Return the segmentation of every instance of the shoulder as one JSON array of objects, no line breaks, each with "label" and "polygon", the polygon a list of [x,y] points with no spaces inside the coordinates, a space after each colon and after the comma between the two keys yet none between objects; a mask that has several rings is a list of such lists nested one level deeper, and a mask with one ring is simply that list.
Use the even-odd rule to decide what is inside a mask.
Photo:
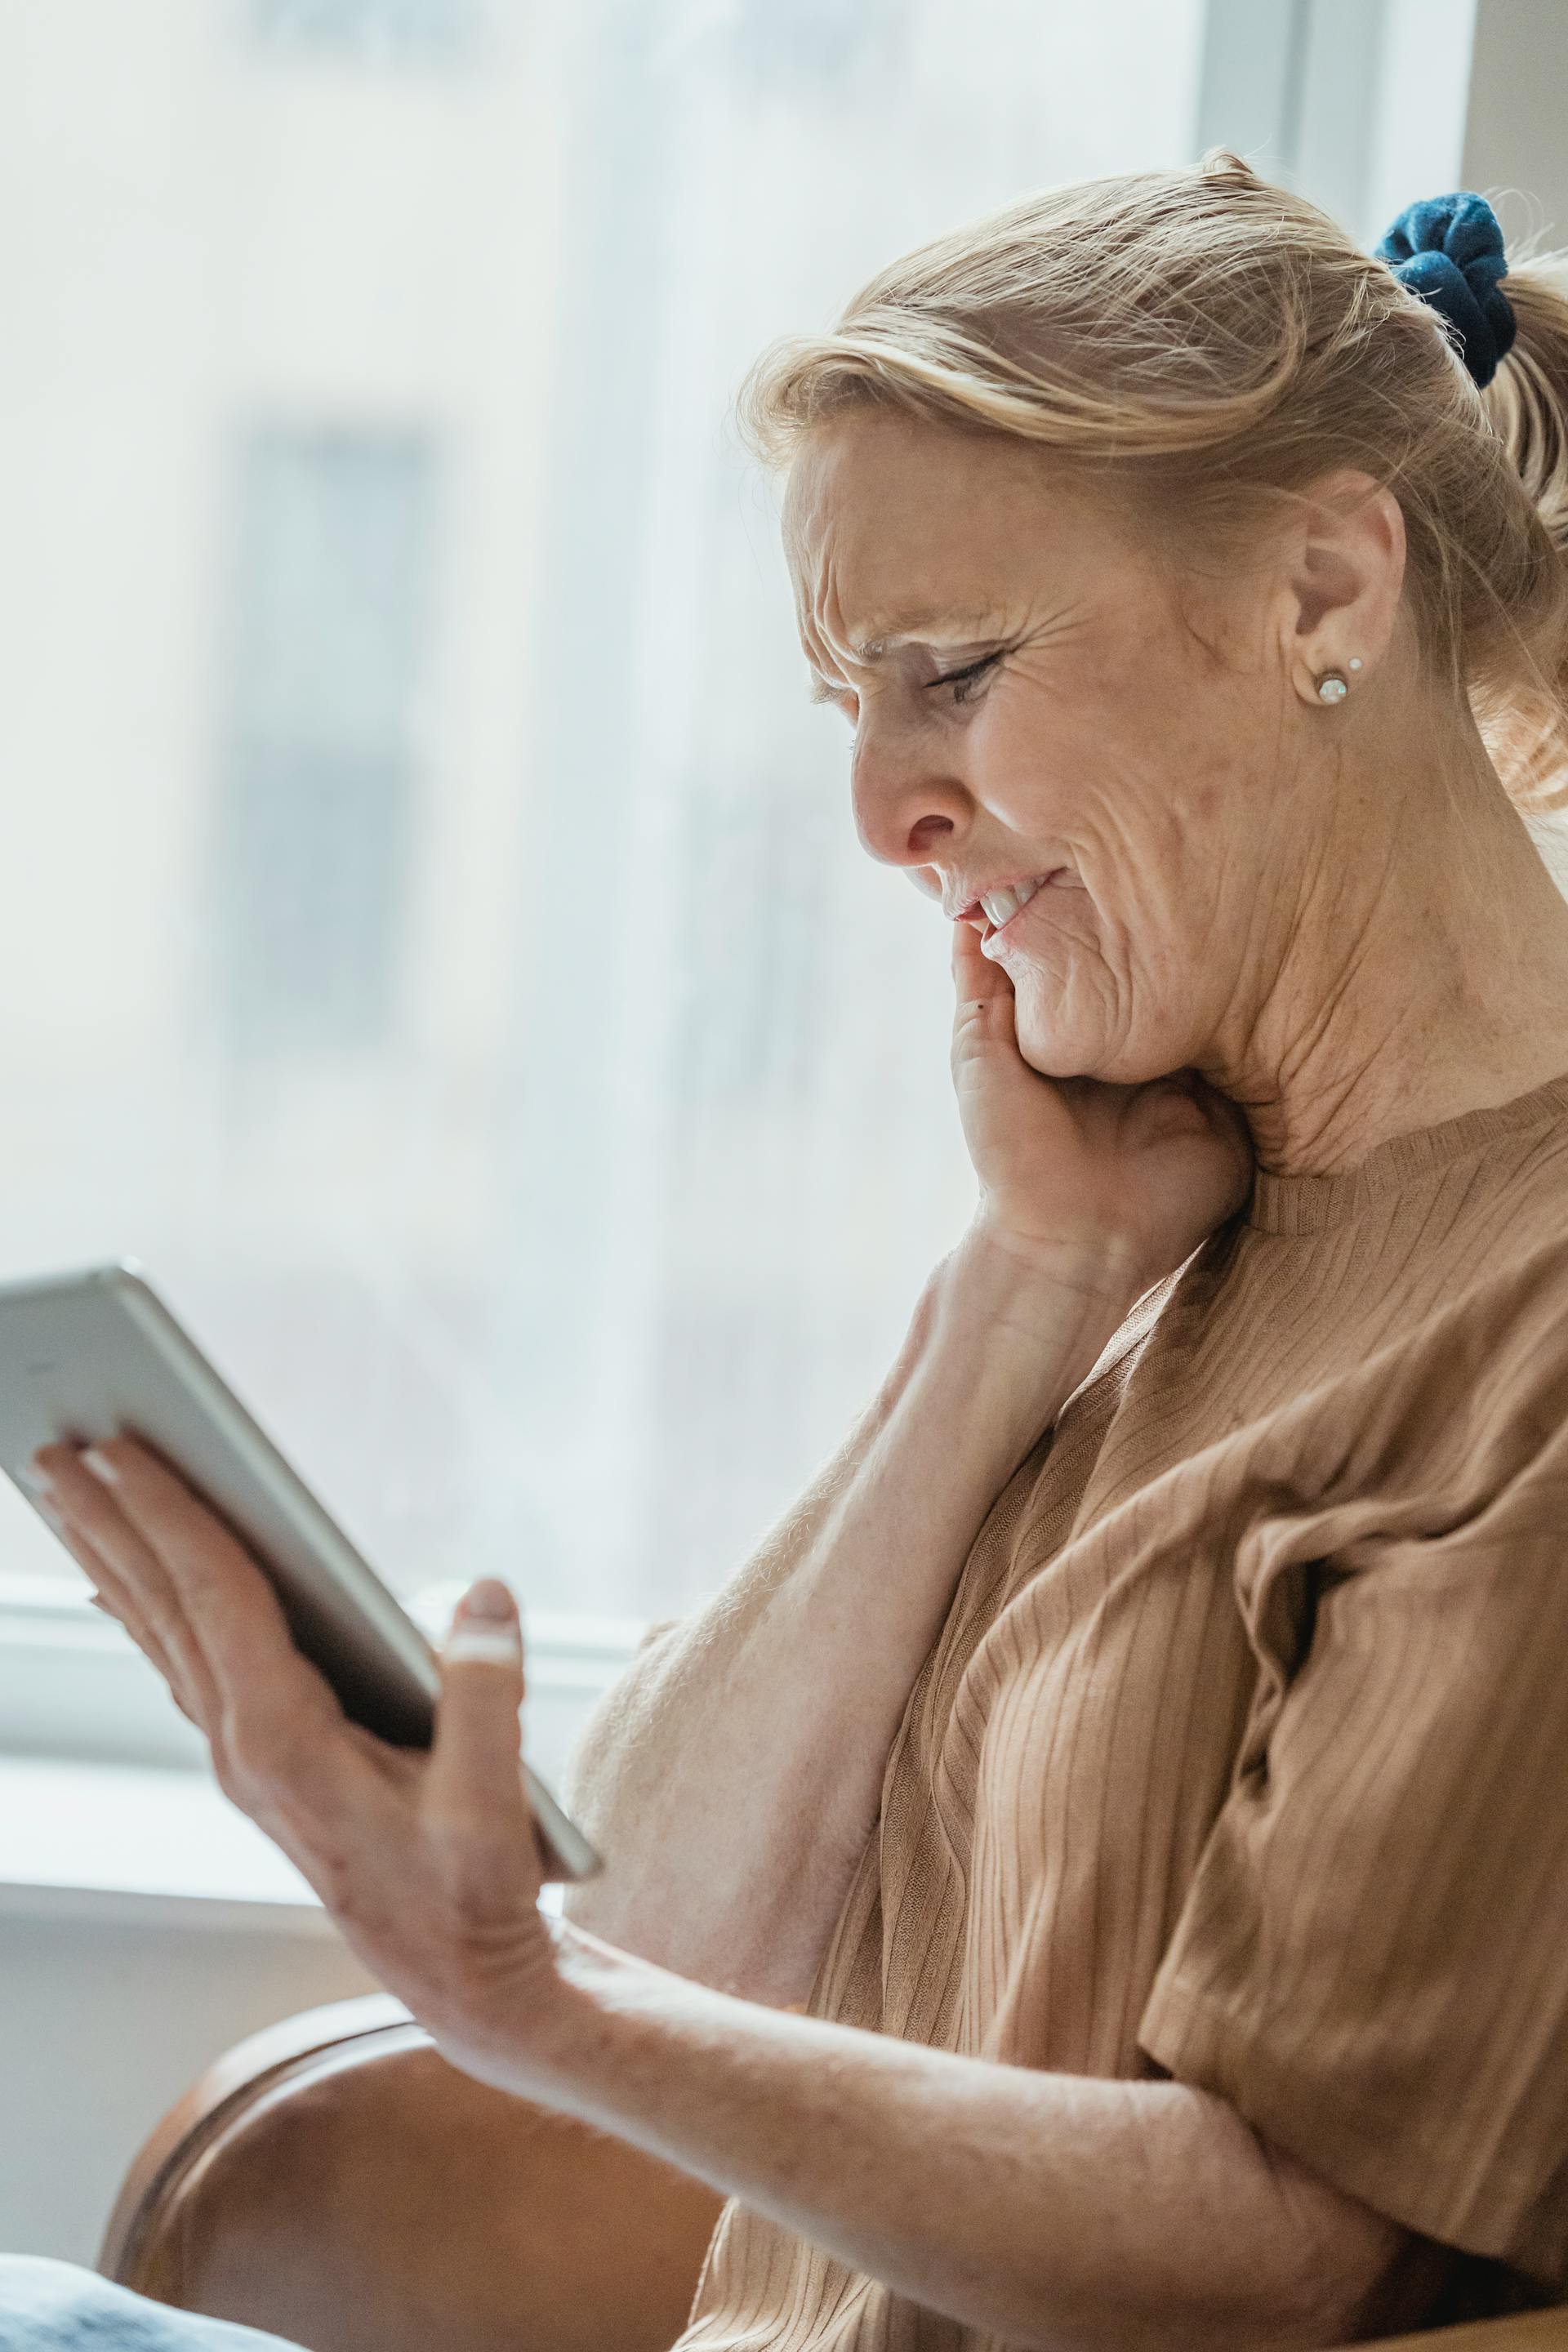
[{"label": "shoulder", "polygon": [[1494,1378],[1505,1369],[1528,1387],[1535,1380],[1555,1381],[1559,1365],[1568,1363],[1568,1199],[1563,1200],[1538,1231],[1504,1232],[1483,1261],[1457,1278],[1451,1295],[1412,1328],[1405,1344],[1423,1359],[1451,1360],[1457,1375],[1489,1369]]},{"label": "shoulder", "polygon": [[1568,1492],[1568,1221],[1557,1234],[1500,1255],[1430,1310],[1404,1325],[1343,1379],[1300,1401],[1275,1427],[1275,1444],[1297,1442],[1331,1469],[1326,1486],[1337,1496],[1402,1497],[1412,1514],[1407,1532],[1432,1536],[1487,1519],[1493,1533],[1517,1514],[1541,1524],[1545,1490]]}]

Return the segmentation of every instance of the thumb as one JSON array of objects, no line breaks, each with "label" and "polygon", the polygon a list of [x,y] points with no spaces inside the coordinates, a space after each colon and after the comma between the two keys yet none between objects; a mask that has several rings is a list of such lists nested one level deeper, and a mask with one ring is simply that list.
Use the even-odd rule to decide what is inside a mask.
[{"label": "thumb", "polygon": [[524,1808],[520,1769],[521,1740],[520,1715],[524,1691],[523,1648],[516,1599],[499,1579],[484,1579],[473,1585],[458,1606],[441,1656],[441,1684],[427,1786],[432,1801],[447,1819],[484,1818],[493,1825],[508,1812]]}]

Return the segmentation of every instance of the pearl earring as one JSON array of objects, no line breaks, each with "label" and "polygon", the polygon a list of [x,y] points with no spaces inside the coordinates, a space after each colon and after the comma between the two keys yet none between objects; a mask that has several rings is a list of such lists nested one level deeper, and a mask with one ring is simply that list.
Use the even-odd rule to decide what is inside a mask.
[{"label": "pearl earring", "polygon": [[[1348,680],[1340,670],[1331,669],[1321,674],[1316,682],[1317,698],[1324,704],[1332,705],[1343,701],[1349,691]],[[1361,670],[1363,665],[1361,656],[1352,656],[1347,666],[1352,673]]]}]

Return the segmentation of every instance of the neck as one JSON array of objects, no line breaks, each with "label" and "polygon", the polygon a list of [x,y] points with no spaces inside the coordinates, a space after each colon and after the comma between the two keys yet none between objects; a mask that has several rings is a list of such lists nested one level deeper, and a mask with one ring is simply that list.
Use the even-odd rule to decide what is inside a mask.
[{"label": "neck", "polygon": [[[1247,1114],[1260,1166],[1280,1173],[1331,1173],[1353,1166],[1388,1138],[1508,1100],[1568,1071],[1568,910],[1519,814],[1509,802],[1467,709],[1440,726],[1406,707],[1337,751],[1330,786],[1335,822],[1315,836],[1305,884],[1289,906],[1270,908],[1272,982],[1261,1004],[1237,1009],[1203,1072]],[[1309,790],[1292,803],[1307,811],[1322,800]]]}]

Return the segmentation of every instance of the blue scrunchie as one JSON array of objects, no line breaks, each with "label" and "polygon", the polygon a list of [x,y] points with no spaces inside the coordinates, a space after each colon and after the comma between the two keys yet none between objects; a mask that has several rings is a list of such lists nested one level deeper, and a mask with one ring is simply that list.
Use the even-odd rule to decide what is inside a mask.
[{"label": "blue scrunchie", "polygon": [[1407,289],[1431,305],[1454,329],[1466,367],[1479,388],[1488,384],[1515,340],[1516,321],[1511,305],[1499,286],[1508,268],[1502,231],[1493,209],[1484,197],[1472,192],[1458,192],[1413,204],[1398,216],[1375,251]]}]

